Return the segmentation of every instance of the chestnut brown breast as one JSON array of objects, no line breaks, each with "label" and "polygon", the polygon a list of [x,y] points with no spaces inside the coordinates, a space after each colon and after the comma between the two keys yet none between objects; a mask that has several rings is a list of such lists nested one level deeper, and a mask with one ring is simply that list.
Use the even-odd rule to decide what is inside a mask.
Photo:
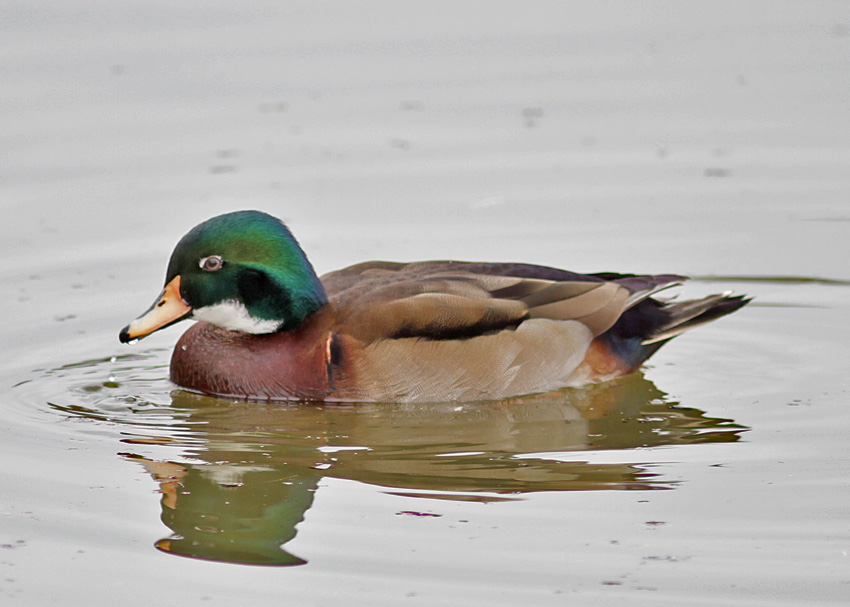
[{"label": "chestnut brown breast", "polygon": [[225,330],[201,321],[186,331],[176,345],[171,362],[171,380],[188,389],[215,395],[264,400],[324,400],[340,398],[339,390],[349,385],[347,375],[332,357],[334,341],[326,319],[321,315],[317,315],[297,330],[263,335],[253,335]]}]

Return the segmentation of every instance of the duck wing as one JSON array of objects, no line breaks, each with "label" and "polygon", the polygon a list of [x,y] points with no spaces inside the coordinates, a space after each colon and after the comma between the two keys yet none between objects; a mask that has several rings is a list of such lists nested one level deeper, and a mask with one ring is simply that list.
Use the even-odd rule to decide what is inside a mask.
[{"label": "duck wing", "polygon": [[624,311],[670,282],[669,277],[637,277],[629,275],[612,275],[613,280],[535,265],[442,261],[409,263],[367,262],[325,275],[321,278],[336,313],[336,330],[364,341],[416,337],[434,340],[463,339],[505,330],[513,330],[528,319],[575,320],[587,327],[594,337],[611,328]]}]

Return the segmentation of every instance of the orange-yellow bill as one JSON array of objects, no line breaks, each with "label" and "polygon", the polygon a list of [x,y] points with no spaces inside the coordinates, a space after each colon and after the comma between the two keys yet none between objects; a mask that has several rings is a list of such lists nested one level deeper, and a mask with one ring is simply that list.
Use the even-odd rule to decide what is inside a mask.
[{"label": "orange-yellow bill", "polygon": [[178,275],[167,284],[160,295],[151,307],[142,315],[134,320],[119,333],[119,340],[124,343],[144,337],[160,329],[170,325],[184,318],[190,314],[192,309],[182,298],[180,294],[180,283],[181,277]]}]

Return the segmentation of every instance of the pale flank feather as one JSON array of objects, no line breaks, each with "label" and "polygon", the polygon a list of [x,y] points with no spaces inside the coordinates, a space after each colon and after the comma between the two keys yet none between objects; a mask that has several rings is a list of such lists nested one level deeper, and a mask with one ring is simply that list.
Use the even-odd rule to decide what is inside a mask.
[{"label": "pale flank feather", "polygon": [[463,340],[431,340],[412,338],[377,341],[366,347],[354,363],[357,377],[369,377],[369,383],[360,386],[364,400],[409,402],[494,399],[555,389],[565,385],[568,377],[581,362],[592,339],[592,333],[581,322],[535,319],[524,322],[514,331],[505,331]]}]

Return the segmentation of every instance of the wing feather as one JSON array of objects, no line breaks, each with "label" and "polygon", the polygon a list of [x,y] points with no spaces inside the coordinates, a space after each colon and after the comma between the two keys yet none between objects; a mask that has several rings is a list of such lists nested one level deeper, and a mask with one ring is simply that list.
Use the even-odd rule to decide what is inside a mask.
[{"label": "wing feather", "polygon": [[[627,286],[597,278],[540,267],[514,264],[493,264],[454,262],[424,262],[416,263],[366,262],[322,277],[331,302],[336,309],[338,330],[364,341],[418,337],[436,340],[474,337],[502,330],[514,330],[526,319],[579,320],[596,336],[610,328],[628,305],[630,290]],[[540,275],[553,275],[587,280],[550,280]]]}]

